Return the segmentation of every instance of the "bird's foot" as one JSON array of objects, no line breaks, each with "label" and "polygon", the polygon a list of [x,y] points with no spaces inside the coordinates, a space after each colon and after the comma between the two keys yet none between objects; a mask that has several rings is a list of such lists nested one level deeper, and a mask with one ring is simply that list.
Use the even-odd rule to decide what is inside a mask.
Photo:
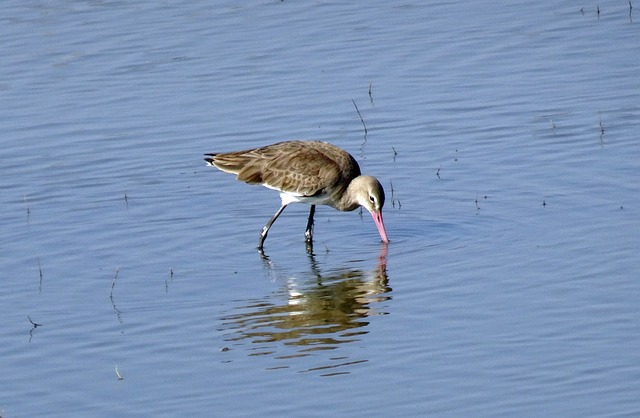
[{"label": "bird's foot", "polygon": [[305,242],[308,244],[312,244],[313,240],[313,235],[312,230],[306,230],[304,234],[305,238]]},{"label": "bird's foot", "polygon": [[266,238],[266,234],[268,230],[263,229],[263,230],[260,235],[259,242],[257,247],[259,252],[262,253],[263,253],[263,245]]},{"label": "bird's foot", "polygon": [[309,240],[305,240],[305,244],[306,250],[308,254],[313,255],[313,242],[310,238]]}]

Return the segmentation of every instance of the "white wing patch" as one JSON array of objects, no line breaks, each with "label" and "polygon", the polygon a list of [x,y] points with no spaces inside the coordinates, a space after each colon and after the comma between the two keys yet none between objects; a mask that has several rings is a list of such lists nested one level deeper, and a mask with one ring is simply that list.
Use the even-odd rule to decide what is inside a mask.
[{"label": "white wing patch", "polygon": [[281,201],[283,206],[292,203],[304,203],[312,205],[328,205],[331,201],[330,196],[323,194],[312,196],[303,196],[303,195],[285,192],[280,192]]}]

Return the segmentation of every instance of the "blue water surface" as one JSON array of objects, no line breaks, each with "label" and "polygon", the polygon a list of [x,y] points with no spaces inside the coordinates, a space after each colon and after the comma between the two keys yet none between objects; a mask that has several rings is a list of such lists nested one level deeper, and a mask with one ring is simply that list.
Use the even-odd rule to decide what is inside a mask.
[{"label": "blue water surface", "polygon": [[[257,0],[216,2],[26,1],[0,4],[4,60],[0,66],[0,232],[0,415],[4,417],[223,416],[637,416],[640,412],[640,256],[640,72],[639,15],[628,3],[440,1],[343,3]],[[287,139],[322,139],[345,148],[359,161],[363,172],[377,176],[386,189],[385,222],[392,243],[383,246],[369,214],[318,207],[313,251],[305,249],[303,234],[308,209],[302,205],[288,207],[269,234],[263,259],[256,250],[259,230],[280,205],[276,192],[236,182],[232,176],[204,166],[203,154],[247,148]]]}]

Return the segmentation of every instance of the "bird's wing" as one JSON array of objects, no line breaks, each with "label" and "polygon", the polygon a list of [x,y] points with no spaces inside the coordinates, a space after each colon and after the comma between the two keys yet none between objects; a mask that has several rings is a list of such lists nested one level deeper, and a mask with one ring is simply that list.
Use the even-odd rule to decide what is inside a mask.
[{"label": "bird's wing", "polygon": [[357,162],[346,152],[327,143],[314,141],[286,141],[259,148],[235,152],[218,154],[210,154],[211,158],[205,159],[211,164],[223,171],[236,174],[238,180],[251,184],[262,184],[270,188],[301,196],[314,196],[328,189],[335,191],[347,185],[351,179],[360,174]]},{"label": "bird's wing", "polygon": [[293,149],[289,148],[286,153],[267,159],[261,171],[262,182],[267,186],[281,191],[303,196],[312,196],[320,193],[325,189],[332,187],[340,180],[341,172],[335,161],[317,150],[307,148]]}]

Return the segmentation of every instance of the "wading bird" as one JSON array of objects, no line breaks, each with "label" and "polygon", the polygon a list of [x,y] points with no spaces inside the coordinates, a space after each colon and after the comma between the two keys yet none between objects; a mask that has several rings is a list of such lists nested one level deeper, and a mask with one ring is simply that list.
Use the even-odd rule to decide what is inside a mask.
[{"label": "wading bird", "polygon": [[307,203],[311,206],[305,233],[305,239],[308,244],[312,244],[315,205],[327,205],[341,211],[352,211],[361,206],[370,211],[383,242],[387,243],[388,239],[383,220],[382,214],[385,198],[383,187],[376,178],[361,174],[357,161],[347,152],[329,143],[317,141],[286,141],[258,148],[234,152],[205,154],[207,164],[229,173],[235,174],[238,180],[251,184],[258,184],[280,192],[281,207],[261,230],[258,248],[262,252],[263,245],[271,226],[289,204],[296,202]]}]

